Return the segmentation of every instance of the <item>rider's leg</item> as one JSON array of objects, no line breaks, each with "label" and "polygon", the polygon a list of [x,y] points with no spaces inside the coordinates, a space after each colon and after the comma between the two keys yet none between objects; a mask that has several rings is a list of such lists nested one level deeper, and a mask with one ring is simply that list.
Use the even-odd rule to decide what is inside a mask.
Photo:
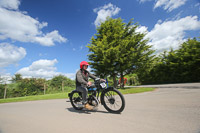
[{"label": "rider's leg", "polygon": [[87,88],[81,87],[82,86],[75,88],[80,92],[82,93],[83,103],[84,104],[88,103],[87,102],[87,96],[88,92]]},{"label": "rider's leg", "polygon": [[87,88],[81,87],[82,86],[75,88],[82,93],[82,95],[84,107],[88,109],[88,110],[92,110],[93,109],[87,102],[87,98],[88,92]]}]

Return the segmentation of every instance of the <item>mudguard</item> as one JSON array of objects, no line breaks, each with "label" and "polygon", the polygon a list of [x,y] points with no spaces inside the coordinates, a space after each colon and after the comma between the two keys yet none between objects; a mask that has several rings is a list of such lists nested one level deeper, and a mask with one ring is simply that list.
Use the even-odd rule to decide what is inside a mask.
[{"label": "mudguard", "polygon": [[68,93],[68,96],[70,99],[71,93],[75,92],[79,92],[76,90],[71,91],[73,92]]}]

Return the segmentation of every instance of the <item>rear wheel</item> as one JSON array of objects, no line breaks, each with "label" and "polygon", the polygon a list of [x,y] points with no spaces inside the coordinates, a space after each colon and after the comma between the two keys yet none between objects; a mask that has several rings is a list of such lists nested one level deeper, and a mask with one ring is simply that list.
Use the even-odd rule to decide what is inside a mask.
[{"label": "rear wheel", "polygon": [[70,100],[71,104],[72,105],[74,109],[78,110],[82,110],[83,108],[82,99],[81,92],[76,91],[72,91],[74,92],[71,92],[70,96]]},{"label": "rear wheel", "polygon": [[103,100],[102,102],[106,110],[113,113],[120,113],[124,110],[125,106],[125,100],[123,96],[120,91],[119,91],[115,89],[109,89],[104,92],[106,93],[103,93],[103,97],[102,101]]}]

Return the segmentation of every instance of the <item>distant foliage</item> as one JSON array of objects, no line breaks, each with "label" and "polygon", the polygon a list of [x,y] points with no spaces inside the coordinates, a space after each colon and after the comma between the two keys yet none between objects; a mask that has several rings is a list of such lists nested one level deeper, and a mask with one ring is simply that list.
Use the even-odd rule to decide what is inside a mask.
[{"label": "distant foliage", "polygon": [[131,86],[135,85],[133,86],[137,85],[136,86],[139,85],[140,85],[139,79],[137,75],[138,74],[130,74],[124,77],[127,78],[127,85]]},{"label": "distant foliage", "polygon": [[62,75],[56,76],[50,80],[43,79],[39,78],[24,78],[24,80],[20,74],[16,74],[14,78],[12,79],[13,83],[9,84],[6,85],[4,84],[0,84],[0,98],[4,98],[4,94],[5,86],[7,87],[7,93],[6,98],[17,97],[27,96],[34,95],[44,94],[44,88],[46,87],[45,93],[47,94],[50,93],[64,92],[69,91],[75,88],[75,81],[72,80]]},{"label": "distant foliage", "polygon": [[[70,89],[71,91],[71,88],[75,88],[75,81],[68,78],[62,75],[58,75],[60,76],[56,76],[47,82],[49,83],[47,84],[49,89],[46,91],[50,93],[55,92],[59,92],[63,90],[61,89],[68,90]],[[63,87],[65,88],[62,88]]]},{"label": "distant foliage", "polygon": [[0,84],[0,98],[3,98],[4,96],[4,90],[5,86],[6,85]]},{"label": "distant foliage", "polygon": [[187,41],[180,45],[180,49],[176,50],[171,49],[171,51],[167,52],[166,51],[162,53],[158,59],[154,64],[154,65],[155,66],[148,70],[150,72],[146,73],[138,73],[140,79],[143,84],[147,84],[170,83],[175,83],[194,82],[200,82],[200,41],[199,41],[195,38],[193,39],[188,39]]},{"label": "distant foliage", "polygon": [[12,79],[13,82],[17,82],[22,80],[22,75],[20,74],[15,74],[15,75]]}]

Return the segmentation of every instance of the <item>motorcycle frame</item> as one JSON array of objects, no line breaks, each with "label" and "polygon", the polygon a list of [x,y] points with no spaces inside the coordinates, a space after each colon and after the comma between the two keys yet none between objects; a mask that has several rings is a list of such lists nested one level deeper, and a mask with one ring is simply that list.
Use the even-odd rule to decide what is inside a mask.
[{"label": "motorcycle frame", "polygon": [[[101,102],[100,102],[103,106],[103,102],[102,102],[104,97],[103,96],[106,91],[106,90],[110,89],[108,90],[112,90],[115,88],[113,87],[101,88],[99,84],[98,86],[95,85],[97,89],[97,90],[92,91],[88,91],[88,97],[91,92],[92,94],[91,95],[95,96],[97,99],[99,102],[99,97]],[[101,92],[101,97],[100,95]],[[94,94],[95,92],[95,95]]]}]

